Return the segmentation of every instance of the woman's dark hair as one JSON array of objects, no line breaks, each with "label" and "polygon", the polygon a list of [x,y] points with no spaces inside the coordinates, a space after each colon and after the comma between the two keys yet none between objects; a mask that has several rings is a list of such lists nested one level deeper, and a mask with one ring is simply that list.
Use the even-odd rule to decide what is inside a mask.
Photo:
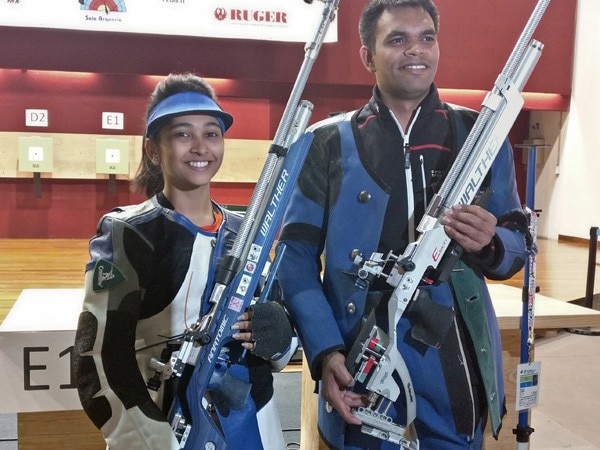
[{"label": "woman's dark hair", "polygon": [[[182,74],[170,74],[156,86],[149,98],[146,111],[146,119],[150,112],[156,105],[169,96],[182,92],[197,92],[205,95],[211,98],[216,102],[217,98],[212,86],[202,78],[196,75],[189,73]],[[142,143],[142,157],[135,176],[132,181],[132,189],[137,192],[144,192],[148,198],[149,198],[162,191],[164,185],[164,181],[161,166],[153,163],[146,153],[144,147],[144,143]],[[158,139],[159,133],[156,132],[154,140]]]},{"label": "woman's dark hair", "polygon": [[433,20],[435,32],[439,32],[439,13],[435,4],[430,0],[371,0],[364,7],[359,20],[359,35],[361,40],[361,44],[368,48],[369,50],[374,51],[375,45],[377,23],[384,11],[388,11],[394,8],[405,7],[420,8],[427,12]]}]

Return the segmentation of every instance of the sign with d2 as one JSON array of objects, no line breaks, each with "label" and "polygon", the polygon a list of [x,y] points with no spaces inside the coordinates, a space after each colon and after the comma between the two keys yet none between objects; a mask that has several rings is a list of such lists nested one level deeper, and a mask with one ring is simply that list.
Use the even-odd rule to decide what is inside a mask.
[{"label": "sign with d2", "polygon": [[25,122],[26,126],[31,127],[48,127],[48,121],[49,117],[48,114],[48,110],[42,109],[26,109],[25,114]]}]

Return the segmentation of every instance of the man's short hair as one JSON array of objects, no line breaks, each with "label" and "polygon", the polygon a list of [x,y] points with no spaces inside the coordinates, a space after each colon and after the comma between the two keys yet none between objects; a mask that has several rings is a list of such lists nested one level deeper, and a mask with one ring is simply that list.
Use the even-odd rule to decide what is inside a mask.
[{"label": "man's short hair", "polygon": [[394,8],[405,7],[420,8],[429,14],[433,21],[436,34],[439,30],[439,13],[436,5],[430,0],[370,0],[363,9],[359,22],[359,33],[362,44],[371,50],[375,48],[375,39],[377,23],[384,11],[388,11]]}]

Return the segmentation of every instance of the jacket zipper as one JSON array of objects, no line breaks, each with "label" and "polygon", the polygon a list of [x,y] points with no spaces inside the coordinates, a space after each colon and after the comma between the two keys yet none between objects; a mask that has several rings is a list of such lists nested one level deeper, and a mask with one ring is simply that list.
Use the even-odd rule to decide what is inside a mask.
[{"label": "jacket zipper", "polygon": [[414,242],[416,238],[415,233],[415,217],[414,213],[415,209],[413,187],[413,183],[411,166],[409,149],[410,147],[410,134],[413,126],[417,119],[421,109],[419,106],[416,110],[412,120],[409,124],[407,132],[405,134],[400,123],[392,111],[390,109],[390,113],[396,124],[403,138],[404,143],[403,147],[404,159],[404,165],[406,185],[407,203],[408,227],[408,242]]},{"label": "jacket zipper", "polygon": [[420,155],[420,164],[422,183],[423,190],[424,206],[426,212],[428,205],[427,190],[426,183],[426,179],[424,165],[424,159],[423,155]]}]

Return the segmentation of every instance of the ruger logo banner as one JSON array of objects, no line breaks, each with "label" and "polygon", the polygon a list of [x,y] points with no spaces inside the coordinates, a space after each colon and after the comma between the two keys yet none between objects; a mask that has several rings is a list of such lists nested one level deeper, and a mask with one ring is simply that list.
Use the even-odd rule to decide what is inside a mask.
[{"label": "ruger logo banner", "polygon": [[[0,26],[13,26],[72,29],[80,30],[193,36],[223,38],[283,41],[305,43],[313,39],[315,30],[322,17],[324,4],[320,1],[309,4],[298,0],[108,0],[0,0]],[[328,29],[324,42],[335,42],[337,38],[337,24],[335,20]]]}]

